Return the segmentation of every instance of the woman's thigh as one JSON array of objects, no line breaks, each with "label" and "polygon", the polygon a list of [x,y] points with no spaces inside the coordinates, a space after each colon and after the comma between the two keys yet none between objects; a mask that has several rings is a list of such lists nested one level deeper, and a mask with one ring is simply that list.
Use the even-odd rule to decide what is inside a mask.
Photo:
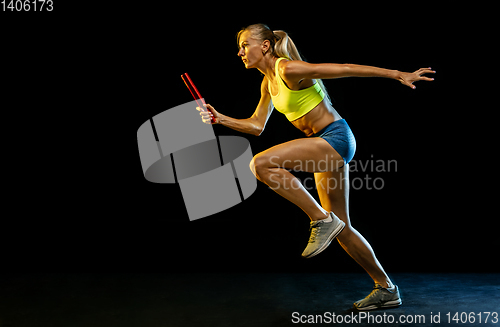
[{"label": "woman's thigh", "polygon": [[256,155],[252,162],[255,167],[266,168],[284,168],[307,172],[326,172],[336,170],[344,165],[343,159],[331,145],[322,138],[314,137],[309,138],[298,139],[274,146]]}]

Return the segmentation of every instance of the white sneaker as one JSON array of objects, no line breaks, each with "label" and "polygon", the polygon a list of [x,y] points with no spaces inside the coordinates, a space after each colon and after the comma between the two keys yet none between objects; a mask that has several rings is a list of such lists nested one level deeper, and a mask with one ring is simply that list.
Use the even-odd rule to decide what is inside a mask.
[{"label": "white sneaker", "polygon": [[307,247],[302,254],[302,257],[306,258],[310,258],[322,252],[328,247],[332,240],[336,238],[345,227],[345,223],[336,216],[331,211],[329,217],[325,219],[317,221],[312,221],[310,224],[310,230],[311,232]]},{"label": "white sneaker", "polygon": [[402,302],[398,286],[395,284],[393,289],[389,289],[385,288],[378,284],[375,284],[373,291],[369,295],[363,299],[356,302],[353,305],[355,309],[364,311],[377,309],[384,308],[396,307],[402,305]]}]

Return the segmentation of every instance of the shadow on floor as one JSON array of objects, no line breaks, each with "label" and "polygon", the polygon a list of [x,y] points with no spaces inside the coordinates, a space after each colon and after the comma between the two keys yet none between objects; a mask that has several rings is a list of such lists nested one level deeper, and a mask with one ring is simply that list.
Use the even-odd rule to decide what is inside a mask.
[{"label": "shadow on floor", "polygon": [[[153,327],[198,326],[230,327],[243,326],[297,326],[299,322],[332,323],[349,325],[368,326],[378,323],[388,326],[398,326],[401,318],[409,325],[433,326],[431,315],[445,325],[457,313],[473,313],[476,325],[481,318],[481,326],[500,326],[500,274],[426,274],[406,273],[392,274],[393,281],[400,287],[404,305],[398,308],[372,311],[368,313],[359,313],[351,309],[353,302],[369,294],[373,286],[366,274],[288,273],[268,274],[40,274],[2,275],[0,282],[0,327],[35,327],[62,326],[67,327],[130,326]],[[486,324],[486,312],[492,312]]]}]

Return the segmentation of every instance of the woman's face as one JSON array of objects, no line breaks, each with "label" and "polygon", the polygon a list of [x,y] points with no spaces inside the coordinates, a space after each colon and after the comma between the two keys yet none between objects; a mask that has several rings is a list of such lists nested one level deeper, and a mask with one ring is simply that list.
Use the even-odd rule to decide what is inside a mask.
[{"label": "woman's face", "polygon": [[237,55],[242,59],[244,64],[247,69],[251,68],[255,68],[256,64],[264,57],[263,52],[263,44],[256,40],[250,37],[250,31],[245,31],[240,35],[239,42],[239,51]]}]

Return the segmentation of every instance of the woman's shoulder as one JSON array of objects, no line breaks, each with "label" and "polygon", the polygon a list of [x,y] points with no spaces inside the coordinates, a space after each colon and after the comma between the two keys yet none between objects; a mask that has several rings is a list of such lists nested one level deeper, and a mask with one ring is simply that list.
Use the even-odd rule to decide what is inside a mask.
[{"label": "woman's shoulder", "polygon": [[278,69],[281,74],[282,72],[282,71],[287,65],[289,63],[292,61],[287,58],[283,57],[279,58],[278,57],[277,62],[279,59],[278,65]]},{"label": "woman's shoulder", "polygon": [[285,60],[281,60],[278,65],[278,72],[281,78],[285,83],[290,90],[299,90],[299,84],[302,85],[302,82],[306,80],[301,73],[303,70],[303,65],[308,63],[300,60],[290,60],[285,57]]},{"label": "woman's shoulder", "polygon": [[277,60],[281,60],[277,63],[277,70],[281,78],[282,78],[284,81],[287,70],[287,66],[293,61],[286,58],[282,57],[277,59]]}]

